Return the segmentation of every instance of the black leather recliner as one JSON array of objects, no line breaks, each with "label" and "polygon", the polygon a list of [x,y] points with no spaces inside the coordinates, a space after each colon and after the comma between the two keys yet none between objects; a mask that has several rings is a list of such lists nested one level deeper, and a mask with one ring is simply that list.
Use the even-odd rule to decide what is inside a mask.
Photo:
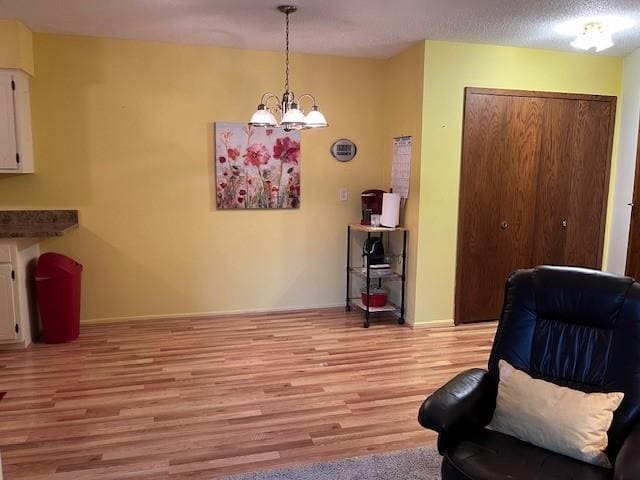
[{"label": "black leather recliner", "polygon": [[[438,431],[438,450],[443,455],[442,476],[443,480],[524,480],[640,480],[640,285],[629,278],[590,270],[564,267],[539,267],[516,272],[507,280],[504,305],[489,361],[488,370],[472,369],[461,373],[426,399],[419,411],[418,419],[423,427]],[[534,377],[587,392],[625,392],[624,400],[616,412],[609,433],[608,453],[614,470],[598,467],[536,447],[509,436],[485,429],[492,417],[496,401],[498,378],[498,362],[501,358]]]}]

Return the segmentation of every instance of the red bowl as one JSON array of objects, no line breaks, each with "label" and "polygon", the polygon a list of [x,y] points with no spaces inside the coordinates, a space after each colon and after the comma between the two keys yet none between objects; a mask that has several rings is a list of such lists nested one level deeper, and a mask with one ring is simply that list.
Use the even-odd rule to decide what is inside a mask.
[{"label": "red bowl", "polygon": [[364,305],[374,308],[378,308],[386,306],[388,297],[386,292],[374,293],[370,293],[367,298],[366,290],[361,293],[361,300]]}]

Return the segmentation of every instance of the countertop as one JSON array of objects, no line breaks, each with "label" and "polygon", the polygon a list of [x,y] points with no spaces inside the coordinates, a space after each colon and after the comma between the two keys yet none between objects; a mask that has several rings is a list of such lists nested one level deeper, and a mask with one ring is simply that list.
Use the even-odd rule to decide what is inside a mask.
[{"label": "countertop", "polygon": [[6,210],[0,212],[0,238],[37,238],[61,236],[69,231],[78,227],[78,210]]}]

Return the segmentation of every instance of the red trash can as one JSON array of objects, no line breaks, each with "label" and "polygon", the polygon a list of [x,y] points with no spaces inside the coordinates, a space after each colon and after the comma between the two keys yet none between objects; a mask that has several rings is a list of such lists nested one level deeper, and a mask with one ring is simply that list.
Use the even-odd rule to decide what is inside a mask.
[{"label": "red trash can", "polygon": [[39,257],[35,270],[37,300],[42,324],[43,341],[47,343],[59,343],[75,340],[79,334],[80,305],[81,297],[81,273],[84,266],[68,257],[55,253],[45,253]]}]

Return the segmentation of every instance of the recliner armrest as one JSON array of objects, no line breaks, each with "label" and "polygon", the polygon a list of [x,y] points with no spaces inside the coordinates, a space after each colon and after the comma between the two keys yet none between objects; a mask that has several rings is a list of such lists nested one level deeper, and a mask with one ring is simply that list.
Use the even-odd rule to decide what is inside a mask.
[{"label": "recliner armrest", "polygon": [[495,410],[497,391],[497,383],[486,370],[476,368],[462,372],[436,391],[425,400],[419,410],[418,419],[422,427],[439,432],[438,449],[442,455],[462,433],[471,429],[482,428],[489,423]]},{"label": "recliner armrest", "polygon": [[617,455],[614,467],[614,480],[629,480],[640,479],[640,422],[638,422],[627,437]]}]

